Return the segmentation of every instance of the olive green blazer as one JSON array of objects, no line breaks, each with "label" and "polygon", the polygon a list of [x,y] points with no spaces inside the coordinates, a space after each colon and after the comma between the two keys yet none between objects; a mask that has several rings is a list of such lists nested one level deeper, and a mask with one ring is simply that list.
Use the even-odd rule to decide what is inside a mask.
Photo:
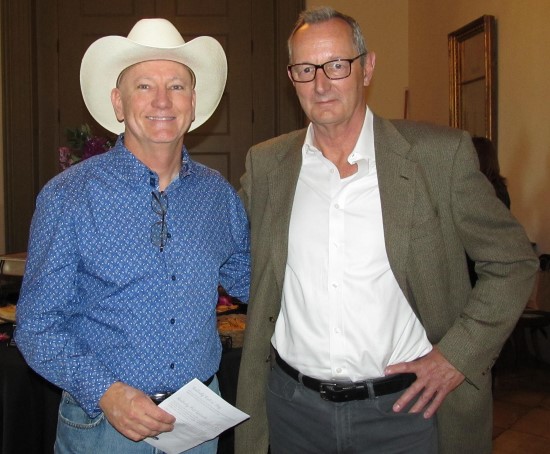
[{"label": "olive green blazer", "polygon": [[[400,287],[425,328],[430,341],[438,346],[447,359],[466,376],[466,381],[449,395],[437,414],[441,453],[490,453],[492,424],[491,368],[523,309],[531,291],[538,262],[523,229],[496,197],[492,186],[478,169],[476,154],[468,134],[454,129],[404,121],[390,121],[374,116],[375,153],[381,200],[386,247],[390,265]],[[287,253],[289,223],[294,194],[301,165],[301,152],[306,130],[300,130],[251,147],[246,160],[246,172],[241,181],[241,194],[250,219],[252,248],[252,284],[236,405],[252,417],[236,429],[236,454],[263,454],[267,452],[268,438],[265,404],[265,392],[270,363],[270,341],[279,312]],[[465,252],[475,261],[479,278],[473,290],[469,282]]]}]

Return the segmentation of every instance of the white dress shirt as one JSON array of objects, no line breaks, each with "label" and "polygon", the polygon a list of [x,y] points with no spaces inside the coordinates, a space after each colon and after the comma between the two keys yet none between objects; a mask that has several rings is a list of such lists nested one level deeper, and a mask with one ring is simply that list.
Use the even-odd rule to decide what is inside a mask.
[{"label": "white dress shirt", "polygon": [[413,360],[428,353],[432,347],[421,324],[406,300],[391,270],[385,247],[381,204],[375,158],[372,113],[368,109],[358,142],[347,159],[350,164],[358,163],[358,171],[352,176],[341,179],[337,168],[313,144],[313,129],[310,124],[302,151],[303,161],[296,189],[289,228],[288,253],[280,312],[271,341],[283,359],[303,374],[320,379],[343,381],[355,381],[383,376],[386,365]]}]

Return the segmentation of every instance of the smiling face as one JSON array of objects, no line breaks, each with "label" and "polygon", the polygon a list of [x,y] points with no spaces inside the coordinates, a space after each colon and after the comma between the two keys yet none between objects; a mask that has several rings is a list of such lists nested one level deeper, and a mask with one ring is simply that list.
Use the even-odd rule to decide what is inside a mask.
[{"label": "smiling face", "polygon": [[[322,69],[318,69],[314,80],[306,83],[293,83],[302,107],[305,113],[315,126],[325,126],[338,125],[354,120],[358,121],[363,118],[365,108],[364,89],[370,82],[374,67],[374,53],[368,53],[363,68],[359,59],[352,63],[350,77],[338,80],[331,80],[327,78]],[[322,64],[326,62],[340,58],[353,58],[357,56],[358,52],[353,43],[352,31],[350,26],[340,18],[334,18],[324,22],[304,25],[296,31],[291,41],[292,51],[292,64],[303,63]]]},{"label": "smiling face", "polygon": [[117,118],[125,122],[125,145],[133,151],[150,149],[156,145],[171,144],[179,151],[183,144],[183,138],[194,119],[195,111],[195,92],[193,88],[193,78],[189,69],[182,64],[173,61],[158,60],[139,63],[127,68],[120,77],[118,87],[112,90],[111,98]]}]

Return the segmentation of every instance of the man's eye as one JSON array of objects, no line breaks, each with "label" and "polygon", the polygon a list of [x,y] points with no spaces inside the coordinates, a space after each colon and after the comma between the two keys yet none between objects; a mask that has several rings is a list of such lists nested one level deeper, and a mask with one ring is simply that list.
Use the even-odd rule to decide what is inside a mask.
[{"label": "man's eye", "polygon": [[327,65],[329,70],[338,71],[342,70],[343,66],[343,65],[341,62],[337,61],[333,62],[329,62],[331,63],[328,65]]},{"label": "man's eye", "polygon": [[147,84],[138,84],[137,88],[141,90],[144,90],[149,88],[149,85]]},{"label": "man's eye", "polygon": [[169,88],[172,90],[183,90],[186,88],[182,85],[174,85]]},{"label": "man's eye", "polygon": [[308,74],[312,72],[313,71],[313,67],[311,66],[307,66],[303,67],[303,68],[301,72],[305,74]]}]

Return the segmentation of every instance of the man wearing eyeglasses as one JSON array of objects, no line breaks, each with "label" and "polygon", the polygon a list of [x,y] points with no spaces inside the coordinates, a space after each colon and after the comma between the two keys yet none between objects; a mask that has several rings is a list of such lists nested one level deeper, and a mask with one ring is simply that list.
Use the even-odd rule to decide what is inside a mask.
[{"label": "man wearing eyeglasses", "polygon": [[[71,167],[50,181],[40,193],[32,224],[26,270],[17,312],[16,342],[31,367],[62,389],[55,453],[153,454],[159,451],[143,440],[174,429],[175,417],[156,405],[195,378],[218,393],[217,373],[222,351],[216,320],[218,285],[242,301],[248,301],[250,265],[248,220],[238,194],[219,173],[193,161],[184,143],[186,133],[207,121],[218,105],[226,84],[227,66],[224,50],[214,38],[202,36],[185,43],[179,31],[165,19],[141,19],[127,37],[107,36],[93,42],[83,57],[81,68],[81,89],[87,108],[100,125],[119,136],[112,150]],[[216,438],[184,452],[196,454],[216,454]]]},{"label": "man wearing eyeglasses", "polygon": [[[478,170],[471,141],[466,133],[448,128],[381,119],[365,105],[365,90],[373,77],[375,54],[367,51],[357,21],[330,8],[304,11],[290,37],[288,73],[310,126],[253,147],[247,157],[242,196],[251,222],[253,269],[251,295],[239,381],[237,405],[252,416],[236,430],[237,454],[265,453],[269,442],[272,454],[397,453],[491,453],[491,367],[529,297],[537,262],[524,232],[497,197],[484,176]],[[471,289],[464,251],[476,260],[479,282]]]}]

